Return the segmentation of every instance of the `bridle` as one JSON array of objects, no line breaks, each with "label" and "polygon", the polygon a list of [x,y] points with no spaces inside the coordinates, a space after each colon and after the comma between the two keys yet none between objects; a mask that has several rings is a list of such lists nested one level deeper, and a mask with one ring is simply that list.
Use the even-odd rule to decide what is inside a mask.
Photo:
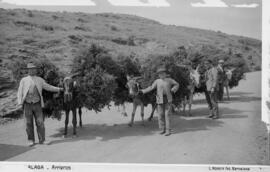
[{"label": "bridle", "polygon": [[141,87],[140,88],[140,84],[134,79],[132,79],[128,81],[127,86],[129,89],[132,89],[133,93],[131,96],[135,97],[139,95],[139,91]]},{"label": "bridle", "polygon": [[[65,80],[63,82],[64,94],[64,103],[66,103],[72,101],[73,97],[72,88],[73,90],[74,83],[72,79],[73,78],[67,77],[63,79]],[[71,82],[68,81],[71,80]]]}]

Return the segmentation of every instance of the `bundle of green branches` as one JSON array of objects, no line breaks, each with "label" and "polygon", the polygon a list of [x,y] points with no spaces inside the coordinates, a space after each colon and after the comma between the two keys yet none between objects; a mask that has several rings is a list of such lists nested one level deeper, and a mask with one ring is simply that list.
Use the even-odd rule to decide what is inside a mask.
[{"label": "bundle of green branches", "polygon": [[127,83],[127,79],[126,77],[127,75],[140,76],[140,66],[139,62],[135,60],[133,54],[132,54],[128,56],[123,55],[119,55],[116,61],[117,64],[119,64],[119,68],[121,69],[121,74],[116,76],[117,87],[114,94],[113,100],[115,103],[115,105],[120,105],[124,103],[125,102],[132,102],[132,99],[129,94],[128,89],[126,85]]},{"label": "bundle of green branches", "polygon": [[[45,58],[42,59],[33,61],[38,66],[39,70],[39,71],[38,75],[44,79],[48,84],[55,86],[59,86],[59,85],[63,79],[63,75],[55,65],[47,59]],[[44,90],[43,91],[42,93],[43,95],[45,107],[43,108],[43,112],[47,117],[51,117],[51,118],[60,120],[62,115],[63,105],[63,97],[58,95],[60,94],[59,93],[55,93]]]},{"label": "bundle of green branches", "polygon": [[[38,68],[38,73],[37,75],[44,79],[46,82],[52,85],[56,86],[59,84],[61,77],[62,79],[62,75],[61,73],[56,66],[47,59],[46,56],[33,55],[26,60],[21,59],[20,55],[10,64],[12,73],[18,84],[22,77],[26,76],[27,74],[27,70],[25,70],[26,66],[28,62],[33,62],[39,69]],[[60,97],[56,97],[54,93],[43,90],[42,94],[43,94],[44,101],[45,107],[43,108],[43,112],[46,117],[51,117],[59,120],[61,119],[62,101]]]},{"label": "bundle of green branches", "polygon": [[234,53],[229,49],[230,50],[227,50],[219,49],[213,46],[209,45],[201,45],[203,46],[195,47],[191,48],[188,53],[188,59],[196,66],[200,64],[199,72],[201,75],[201,87],[196,89],[195,91],[198,92],[203,92],[205,89],[205,81],[204,74],[206,70],[205,65],[204,67],[203,62],[207,60],[211,60],[212,62],[215,67],[220,59],[224,60],[224,67],[228,68],[229,69],[235,69],[232,73],[232,78],[229,83],[230,88],[238,86],[240,80],[243,79],[244,73],[249,71],[249,70],[244,58],[243,58],[242,54]]},{"label": "bundle of green branches", "polygon": [[242,55],[243,54],[232,54],[230,59],[226,59],[225,63],[225,67],[229,68],[230,69],[235,69],[232,73],[232,77],[230,81],[229,82],[229,87],[232,88],[238,86],[240,80],[244,78],[244,73],[248,72],[249,70],[245,61]]},{"label": "bundle of green branches", "polygon": [[99,113],[105,106],[109,107],[112,100],[113,95],[117,86],[117,84],[115,80],[115,76],[120,75],[121,71],[118,65],[112,59],[107,50],[103,47],[92,44],[89,48],[81,50],[81,51],[74,60],[72,71],[76,75],[76,79],[79,83],[79,91],[78,96],[81,100],[79,101],[84,103],[82,105],[90,110],[93,110]]}]

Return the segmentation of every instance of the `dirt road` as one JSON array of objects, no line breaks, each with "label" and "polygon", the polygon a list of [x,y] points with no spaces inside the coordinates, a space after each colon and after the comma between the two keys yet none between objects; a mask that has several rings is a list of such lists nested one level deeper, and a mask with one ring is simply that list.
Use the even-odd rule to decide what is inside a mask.
[{"label": "dirt road", "polygon": [[[70,135],[67,139],[62,138],[62,133],[64,120],[59,121],[50,119],[46,119],[46,137],[52,141],[52,145],[37,145],[31,148],[25,146],[26,139],[23,119],[15,121],[5,125],[0,126],[0,160],[11,161],[54,161],[77,162],[100,162],[145,163],[207,164],[211,163],[218,164],[268,164],[266,157],[266,130],[264,124],[260,121],[261,113],[261,72],[248,73],[246,80],[241,81],[239,87],[231,90],[231,101],[226,101],[220,104],[221,119],[213,120],[206,118],[208,111],[207,106],[204,100],[204,96],[197,96],[193,110],[193,117],[185,117],[178,115],[172,115],[172,122],[173,134],[168,137],[158,134],[157,117],[151,122],[147,122],[145,128],[141,125],[139,112],[137,112],[135,125],[131,128],[127,126],[130,117],[122,117],[115,106],[111,110],[105,109],[102,113],[96,114],[90,111],[83,110],[83,128],[78,128],[78,138],[71,138],[71,123],[69,131]],[[150,108],[146,108],[146,117],[150,112]],[[128,106],[128,112],[131,112],[131,106]]]}]

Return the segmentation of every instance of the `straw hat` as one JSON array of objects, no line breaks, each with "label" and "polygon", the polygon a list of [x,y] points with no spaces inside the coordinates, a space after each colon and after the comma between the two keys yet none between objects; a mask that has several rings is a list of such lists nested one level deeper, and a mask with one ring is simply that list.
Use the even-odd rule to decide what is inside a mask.
[{"label": "straw hat", "polygon": [[161,72],[167,73],[167,71],[165,67],[162,67],[158,69],[157,72],[158,73],[163,73]]},{"label": "straw hat", "polygon": [[38,67],[33,63],[28,63],[26,68],[24,69],[37,69]]},{"label": "straw hat", "polygon": [[220,63],[224,63],[224,60],[221,59],[217,62]]}]

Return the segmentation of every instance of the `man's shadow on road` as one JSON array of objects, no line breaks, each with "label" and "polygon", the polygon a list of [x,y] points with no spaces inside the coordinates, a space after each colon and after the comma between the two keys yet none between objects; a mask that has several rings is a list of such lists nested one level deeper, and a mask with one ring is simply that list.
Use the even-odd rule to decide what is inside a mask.
[{"label": "man's shadow on road", "polygon": [[[219,107],[219,114],[221,118],[221,119],[228,118],[246,118],[249,116],[245,115],[243,115],[239,114],[245,112],[246,111],[242,111],[226,107]],[[203,117],[203,116],[207,117],[209,115],[209,111],[208,108],[204,107],[200,108],[192,109],[191,114],[192,112],[192,117]],[[183,115],[182,113],[179,114]]]},{"label": "man's shadow on road", "polygon": [[33,147],[24,146],[18,145],[2,144],[0,144],[0,161],[3,161],[24,153],[29,151],[33,149]]},{"label": "man's shadow on road", "polygon": [[238,91],[240,92],[234,92],[230,93],[230,100],[227,100],[226,97],[227,99],[226,95],[225,98],[226,101],[230,103],[231,101],[231,103],[236,102],[246,102],[261,101],[261,97],[257,96],[253,96],[253,93],[247,92],[242,92]]}]

